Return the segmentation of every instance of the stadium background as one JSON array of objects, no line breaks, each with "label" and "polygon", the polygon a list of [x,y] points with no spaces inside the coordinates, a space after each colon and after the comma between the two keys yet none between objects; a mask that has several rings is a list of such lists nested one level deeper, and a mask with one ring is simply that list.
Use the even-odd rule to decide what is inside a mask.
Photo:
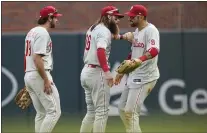
[{"label": "stadium background", "polygon": [[[120,12],[124,12],[130,9],[133,4],[144,4],[149,10],[148,21],[154,24],[159,28],[161,36],[161,51],[159,59],[159,65],[161,77],[155,88],[145,102],[142,108],[141,127],[144,132],[207,132],[207,81],[207,69],[206,53],[207,21],[207,2],[2,2],[2,33],[1,50],[2,72],[1,76],[2,122],[2,132],[34,132],[34,111],[32,105],[28,110],[22,111],[14,104],[13,99],[17,91],[24,86],[23,78],[24,74],[23,69],[24,43],[24,38],[29,29],[35,26],[39,15],[39,10],[46,5],[54,5],[64,16],[58,20],[60,24],[52,33],[54,58],[55,64],[53,74],[54,80],[59,90],[62,108],[62,115],[59,122],[53,132],[78,132],[85,111],[84,92],[80,85],[79,78],[82,65],[82,55],[84,47],[84,33],[89,26],[100,16],[100,9],[107,5],[116,5],[120,10]],[[117,105],[121,91],[119,86],[111,89],[111,96],[110,115],[107,128],[107,132],[125,132],[117,113]],[[127,42],[123,41],[113,41],[113,45],[110,60],[113,72],[122,60],[126,58],[130,48]],[[134,30],[128,26],[127,18],[120,22],[121,33]]]}]

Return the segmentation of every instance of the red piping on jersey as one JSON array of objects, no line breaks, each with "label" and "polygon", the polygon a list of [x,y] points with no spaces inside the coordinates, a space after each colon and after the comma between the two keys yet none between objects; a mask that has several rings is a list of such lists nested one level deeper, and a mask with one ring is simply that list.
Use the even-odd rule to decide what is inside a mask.
[{"label": "red piping on jersey", "polygon": [[[151,48],[146,52],[149,52],[152,58],[153,58],[158,55],[159,52],[157,48],[151,47],[153,48]],[[139,58],[142,62],[148,60],[148,59],[147,55],[144,55]]]},{"label": "red piping on jersey", "polygon": [[97,54],[100,65],[104,72],[110,71],[109,70],[109,66],[108,68],[107,61],[105,51],[106,50],[102,48],[98,48],[97,50]]}]

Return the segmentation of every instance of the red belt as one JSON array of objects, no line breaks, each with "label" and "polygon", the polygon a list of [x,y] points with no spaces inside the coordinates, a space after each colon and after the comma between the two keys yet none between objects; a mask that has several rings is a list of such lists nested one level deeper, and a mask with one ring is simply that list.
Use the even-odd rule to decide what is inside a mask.
[{"label": "red belt", "polygon": [[100,67],[100,66],[92,64],[88,64],[88,67],[93,68]]}]

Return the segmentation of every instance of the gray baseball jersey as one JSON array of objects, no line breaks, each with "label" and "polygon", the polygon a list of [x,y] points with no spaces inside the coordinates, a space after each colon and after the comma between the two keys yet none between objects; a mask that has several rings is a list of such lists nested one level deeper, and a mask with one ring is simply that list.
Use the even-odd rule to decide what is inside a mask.
[{"label": "gray baseball jersey", "polygon": [[[138,58],[144,55],[150,48],[154,47],[158,49],[159,51],[160,47],[160,40],[159,33],[158,29],[152,24],[150,22],[145,28],[140,31],[139,32],[138,27],[133,34],[134,34],[134,39],[133,39],[131,48],[132,50],[132,58]],[[160,74],[159,75],[159,70],[157,65],[158,61],[158,56],[157,56],[152,59],[145,61],[141,66],[131,73],[130,72],[129,77],[127,83],[129,85],[137,84],[141,84],[150,82],[159,78]]]},{"label": "gray baseball jersey", "polygon": [[[44,82],[38,71],[34,63],[34,54],[40,54],[45,55],[42,57],[44,65],[44,68],[52,70],[53,66],[52,49],[52,42],[49,34],[45,28],[39,26],[30,30],[27,35],[25,39],[25,51],[26,71],[24,79],[25,83],[25,87],[26,86],[32,100],[32,102],[36,111],[35,124],[35,132],[52,132],[52,131],[56,124],[61,114],[60,102],[59,93],[57,88],[49,71],[45,71],[48,78],[53,84],[51,86],[52,92],[53,93],[49,95],[44,92]],[[46,114],[51,114],[49,115]]]},{"label": "gray baseball jersey", "polygon": [[[100,66],[97,55],[97,49],[100,48],[104,48],[106,51],[106,55],[107,59],[109,58],[111,47],[111,33],[108,28],[107,28],[102,24],[98,24],[92,32],[91,33],[90,27],[88,31],[87,30],[86,39],[86,44],[84,53],[84,57],[83,59],[85,64],[91,64]],[[109,65],[109,62],[108,63]]]},{"label": "gray baseball jersey", "polygon": [[43,59],[44,64],[44,68],[52,70],[53,69],[53,65],[52,48],[52,42],[49,34],[45,28],[37,26],[29,31],[25,39],[25,50],[26,68],[26,72],[28,71],[32,71],[37,70],[37,69],[34,63],[33,55],[36,54],[40,54],[44,55],[42,59]]},{"label": "gray baseball jersey", "polygon": [[87,106],[87,113],[84,118],[81,126],[80,133],[84,133],[93,131],[94,132],[101,132],[101,133],[105,132],[105,129],[108,117],[108,112],[110,97],[110,91],[109,93],[110,88],[107,84],[107,80],[104,77],[103,71],[101,67],[97,67],[93,68],[89,67],[91,65],[86,65],[89,64],[96,65],[100,66],[99,61],[97,55],[97,49],[100,48],[104,48],[106,53],[106,57],[108,60],[111,48],[111,32],[102,24],[98,24],[93,30],[89,29],[86,34],[86,44],[84,54],[84,58],[83,58],[85,65],[81,73],[81,84],[85,91],[85,99]]}]

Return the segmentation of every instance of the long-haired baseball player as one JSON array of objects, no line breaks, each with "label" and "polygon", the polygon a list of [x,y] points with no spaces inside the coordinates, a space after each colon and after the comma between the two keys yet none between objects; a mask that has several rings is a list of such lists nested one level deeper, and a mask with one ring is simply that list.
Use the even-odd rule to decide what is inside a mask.
[{"label": "long-haired baseball player", "polygon": [[115,6],[106,6],[101,11],[101,16],[99,20],[89,28],[86,34],[85,48],[84,55],[84,67],[81,73],[81,84],[85,91],[85,98],[87,106],[87,113],[83,119],[80,131],[82,133],[91,132],[93,128],[93,133],[101,133],[105,132],[105,129],[108,117],[108,111],[110,96],[110,87],[114,84],[112,75],[110,71],[109,63],[108,59],[110,54],[112,34],[116,35],[119,34],[118,22],[124,17]]},{"label": "long-haired baseball player", "polygon": [[48,32],[50,29],[55,28],[59,16],[62,16],[62,14],[59,14],[56,9],[52,6],[47,6],[40,10],[40,17],[38,21],[38,25],[30,30],[26,36],[25,41],[25,76],[24,78],[26,87],[32,100],[33,105],[36,111],[35,124],[35,133],[42,133],[51,132],[56,124],[61,114],[60,101],[59,94],[57,89],[53,81],[52,77],[50,73],[53,68],[52,45],[52,41]]},{"label": "long-haired baseball player", "polygon": [[128,75],[125,88],[121,95],[119,107],[120,116],[125,126],[128,133],[136,133],[141,131],[139,124],[139,118],[141,107],[145,99],[149,94],[152,89],[154,88],[156,83],[160,76],[159,70],[157,65],[158,61],[158,55],[160,47],[160,37],[158,29],[152,24],[147,21],[147,10],[144,6],[140,5],[135,5],[131,7],[130,11],[126,13],[128,16],[131,27],[136,27],[135,32],[129,32],[122,35],[116,36],[116,39],[124,39],[130,41],[132,45],[131,48],[131,55],[128,60],[126,60],[119,66],[117,70],[118,74],[116,75],[115,84],[119,84],[124,74]]}]

